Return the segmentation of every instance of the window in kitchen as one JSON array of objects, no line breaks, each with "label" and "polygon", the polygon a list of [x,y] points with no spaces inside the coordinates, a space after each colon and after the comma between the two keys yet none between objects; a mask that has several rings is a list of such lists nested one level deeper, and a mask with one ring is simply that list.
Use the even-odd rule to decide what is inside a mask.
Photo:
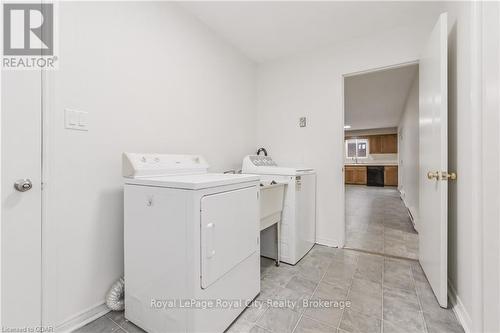
[{"label": "window in kitchen", "polygon": [[366,139],[350,139],[346,140],[346,157],[349,158],[366,158],[368,153],[368,140]]}]

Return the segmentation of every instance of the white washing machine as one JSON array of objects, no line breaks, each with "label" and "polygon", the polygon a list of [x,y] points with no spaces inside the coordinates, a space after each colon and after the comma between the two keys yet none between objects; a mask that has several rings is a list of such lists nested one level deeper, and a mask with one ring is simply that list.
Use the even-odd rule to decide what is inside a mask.
[{"label": "white washing machine", "polygon": [[[249,155],[243,159],[242,170],[242,174],[256,174],[260,176],[261,180],[268,181],[274,180],[278,182],[287,183],[285,194],[283,214],[281,226],[281,261],[294,265],[313,247],[316,241],[316,174],[314,169],[281,167],[276,164],[270,156]],[[274,227],[264,230],[261,234],[261,255],[268,257],[274,258],[276,254],[275,245],[276,240]]]},{"label": "white washing machine", "polygon": [[208,166],[201,156],[181,155],[137,154],[123,153],[124,195],[124,268],[125,290],[125,317],[150,333],[181,332],[223,332],[260,291],[259,214],[259,177],[250,175],[219,174],[207,173]]}]

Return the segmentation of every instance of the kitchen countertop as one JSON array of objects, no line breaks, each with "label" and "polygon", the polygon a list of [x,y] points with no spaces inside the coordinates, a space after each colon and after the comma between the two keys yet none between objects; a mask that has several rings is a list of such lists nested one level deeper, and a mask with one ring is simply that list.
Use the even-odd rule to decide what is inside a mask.
[{"label": "kitchen countertop", "polygon": [[356,163],[358,164],[352,163],[345,163],[345,166],[384,166],[398,166],[398,163],[396,162],[370,162],[366,163]]}]

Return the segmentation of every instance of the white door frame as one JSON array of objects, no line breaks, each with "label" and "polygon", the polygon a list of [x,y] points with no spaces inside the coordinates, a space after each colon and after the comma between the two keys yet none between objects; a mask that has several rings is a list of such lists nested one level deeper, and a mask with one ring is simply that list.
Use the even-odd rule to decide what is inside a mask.
[{"label": "white door frame", "polygon": [[[482,249],[483,231],[483,209],[482,205],[483,183],[484,179],[482,174],[483,164],[482,134],[483,130],[482,89],[482,19],[481,14],[482,4],[479,2],[474,2],[471,6],[471,41],[470,50],[476,50],[476,52],[471,51],[470,58],[471,73],[470,110],[471,118],[470,125],[472,142],[472,146],[478,148],[473,151],[473,155],[470,159],[482,162],[472,164],[472,174],[477,175],[476,181],[471,182],[472,185],[473,199],[470,203],[470,208],[472,211],[472,216],[477,216],[476,225],[472,227],[471,243],[472,245],[472,264],[471,271],[476,273],[472,275],[473,303],[471,317],[471,327],[465,328],[477,332],[483,332],[483,288],[482,284],[483,266],[483,253]],[[455,312],[460,316],[460,310],[458,304],[453,304]]]},{"label": "white door frame", "polygon": [[51,185],[49,175],[50,166],[49,159],[50,146],[49,143],[51,125],[53,119],[50,104],[50,95],[53,91],[49,77],[51,74],[46,71],[42,71],[41,81],[42,93],[42,181],[44,185],[42,193],[42,209],[41,213],[42,229],[41,267],[42,271],[41,278],[41,289],[42,293],[41,312],[41,316],[42,326],[53,326],[52,322],[48,321],[48,316],[47,312],[50,307],[49,301],[51,298],[46,294],[51,290],[50,285],[57,281],[49,279],[56,272],[53,268],[51,273],[50,250],[56,248],[56,244],[49,244],[48,241],[50,232],[56,232],[50,229],[48,211],[48,199]]},{"label": "white door frame", "polygon": [[[500,60],[500,34],[499,29],[500,7],[498,3],[486,4],[479,2],[474,2],[472,6],[471,21],[471,48],[478,51],[472,53],[471,58],[472,77],[471,110],[474,126],[474,138],[481,149],[478,149],[477,157],[480,161],[473,172],[478,175],[477,188],[477,195],[474,207],[478,214],[477,224],[473,227],[473,271],[473,290],[474,300],[471,326],[469,330],[478,332],[500,330],[500,319],[497,314],[500,309],[500,240],[500,228],[497,221],[500,216],[500,177],[498,173],[500,166]],[[496,244],[498,252],[492,255],[489,251]],[[456,313],[460,316],[460,311],[458,307]],[[496,295],[492,294],[496,286]]]},{"label": "white door frame", "polygon": [[[414,65],[418,65],[419,61],[418,59],[411,61],[385,66],[359,71],[342,74],[340,79],[341,81],[342,107],[342,122],[341,124],[342,128],[341,132],[342,154],[342,161],[346,160],[345,159],[345,142],[344,144],[345,136],[345,131],[344,127],[345,121],[345,79],[349,77],[394,69]],[[341,181],[342,187],[341,192],[341,196],[343,203],[342,209],[342,213],[341,226],[342,232],[339,238],[339,248],[344,248],[346,240],[346,218],[345,201],[346,203],[345,194],[345,177],[344,162],[342,162],[341,177]]]}]

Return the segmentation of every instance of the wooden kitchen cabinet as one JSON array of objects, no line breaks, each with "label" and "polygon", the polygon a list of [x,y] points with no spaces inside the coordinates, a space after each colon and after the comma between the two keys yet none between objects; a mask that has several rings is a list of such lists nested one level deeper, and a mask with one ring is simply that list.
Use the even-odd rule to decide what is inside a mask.
[{"label": "wooden kitchen cabinet", "polygon": [[344,168],[345,184],[352,184],[354,181],[354,169],[351,167],[347,167],[347,166]]},{"label": "wooden kitchen cabinet", "polygon": [[367,181],[367,170],[365,166],[346,166],[345,169],[345,183],[348,184],[366,185]]},{"label": "wooden kitchen cabinet", "polygon": [[386,135],[375,135],[369,136],[369,148],[370,154],[381,154],[398,153],[397,134],[388,134]]},{"label": "wooden kitchen cabinet", "polygon": [[397,153],[397,145],[398,147],[397,140],[397,136],[396,134],[393,134],[389,135],[383,135],[381,139],[381,153],[384,154],[393,153]]},{"label": "wooden kitchen cabinet", "polygon": [[[367,166],[345,166],[345,184],[363,185],[367,184]],[[398,186],[398,166],[384,166],[384,186]]]},{"label": "wooden kitchen cabinet", "polygon": [[381,152],[381,136],[377,135],[373,135],[375,136],[369,136],[369,148],[370,154],[380,154]]},{"label": "wooden kitchen cabinet", "polygon": [[398,167],[396,166],[385,166],[384,169],[384,185],[387,186],[398,186]]}]

